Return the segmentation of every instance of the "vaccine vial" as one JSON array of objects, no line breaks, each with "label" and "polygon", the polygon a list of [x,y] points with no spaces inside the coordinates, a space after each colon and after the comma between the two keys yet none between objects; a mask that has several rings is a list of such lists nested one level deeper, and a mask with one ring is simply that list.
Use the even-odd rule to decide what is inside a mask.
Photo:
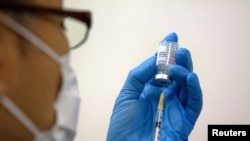
[{"label": "vaccine vial", "polygon": [[175,64],[175,53],[178,48],[178,43],[173,41],[168,41],[164,40],[160,42],[157,53],[157,58],[156,62],[157,68],[157,74],[155,75],[155,79],[163,85],[168,84],[172,82],[172,80],[169,76],[168,73],[167,68],[169,64]]}]

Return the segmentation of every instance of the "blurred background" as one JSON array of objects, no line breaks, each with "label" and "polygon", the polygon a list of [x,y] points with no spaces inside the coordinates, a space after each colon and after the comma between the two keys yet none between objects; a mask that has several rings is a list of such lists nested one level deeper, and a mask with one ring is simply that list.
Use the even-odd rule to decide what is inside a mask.
[{"label": "blurred background", "polygon": [[191,52],[194,65],[194,72],[198,74],[203,91],[204,105],[200,116],[193,131],[191,133],[189,141],[203,141],[207,140],[207,124],[250,124],[250,63],[250,0],[205,0],[201,1],[191,0],[97,0],[64,0],[64,8],[84,9],[92,11],[93,17],[93,26],[90,32],[88,41],[79,49],[72,51],[72,64],[77,74],[79,83],[82,100],[79,119],[78,132],[75,141],[105,141],[109,122],[114,102],[125,80],[128,73],[131,69],[156,52],[160,40],[167,34],[171,32],[176,32],[179,37],[179,43],[181,47],[188,48]]}]

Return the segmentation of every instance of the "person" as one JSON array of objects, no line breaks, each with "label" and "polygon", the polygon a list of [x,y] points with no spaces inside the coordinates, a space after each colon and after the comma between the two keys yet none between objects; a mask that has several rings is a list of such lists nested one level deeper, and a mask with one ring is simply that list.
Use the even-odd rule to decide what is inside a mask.
[{"label": "person", "polygon": [[[77,126],[78,114],[80,101],[77,87],[77,81],[74,72],[69,63],[70,51],[69,43],[64,32],[65,28],[63,23],[65,16],[74,18],[86,25],[87,27],[91,25],[90,14],[88,11],[70,11],[62,10],[62,0],[47,1],[43,0],[1,0],[0,5],[0,80],[0,141],[29,141],[33,140],[40,141],[48,141],[52,140],[61,141],[70,141],[74,138]],[[88,30],[80,42],[74,45],[79,45],[86,40]]]},{"label": "person", "polygon": [[[80,100],[78,92],[77,79],[70,65],[69,57],[70,57],[71,44],[64,33],[65,29],[64,17],[71,17],[78,20],[87,27],[84,37],[78,42],[74,48],[78,47],[86,41],[91,24],[91,15],[89,11],[78,11],[62,10],[62,0],[44,1],[46,0],[0,0],[0,128],[0,140],[7,141],[72,141],[75,137],[77,125]],[[115,103],[106,140],[109,141],[134,141],[138,140],[143,141],[152,140],[152,133],[154,129],[154,114],[156,111],[155,107],[158,100],[161,88],[153,82],[153,77],[156,72],[155,61],[155,56],[152,56],[137,67],[131,70],[123,87]],[[187,140],[190,133],[193,128],[202,108],[202,94],[197,75],[192,70],[192,62],[190,53],[187,49],[183,48],[177,51],[176,58],[176,65],[172,65],[169,69],[169,74],[173,78],[174,82],[163,90],[165,97],[165,107],[162,124],[161,135],[161,140]],[[172,33],[169,37],[169,40],[177,40],[177,35]]]}]

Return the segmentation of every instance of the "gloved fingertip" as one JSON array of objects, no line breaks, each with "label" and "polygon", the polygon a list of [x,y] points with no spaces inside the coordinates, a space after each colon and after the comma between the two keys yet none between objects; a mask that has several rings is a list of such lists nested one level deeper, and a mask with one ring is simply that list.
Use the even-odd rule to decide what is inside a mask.
[{"label": "gloved fingertip", "polygon": [[185,85],[186,81],[186,79],[188,75],[190,72],[190,71],[183,67],[179,65],[169,65],[168,72],[171,78],[173,78],[173,80],[174,80],[178,83],[182,85]]},{"label": "gloved fingertip", "polygon": [[184,67],[190,71],[192,72],[193,70],[193,65],[190,51],[188,49],[184,48],[179,48],[176,52],[175,56],[176,64],[180,65]]},{"label": "gloved fingertip", "polygon": [[191,120],[192,118],[194,123],[195,122],[199,115],[203,106],[203,100],[202,91],[199,82],[199,80],[196,74],[194,73],[192,73],[188,75],[187,80],[187,89],[188,95],[187,99],[186,108],[185,107],[188,116],[189,116]]},{"label": "gloved fingertip", "polygon": [[178,42],[178,37],[176,33],[174,32],[171,33],[165,36],[166,37],[162,40],[169,41]]},{"label": "gloved fingertip", "polygon": [[181,54],[189,56],[191,56],[191,54],[189,50],[186,48],[183,47],[179,48],[176,52],[176,54]]},{"label": "gloved fingertip", "polygon": [[200,98],[202,97],[202,92],[198,76],[194,73],[190,73],[187,77],[187,80],[189,92],[190,91],[194,92],[198,95],[195,97]]}]

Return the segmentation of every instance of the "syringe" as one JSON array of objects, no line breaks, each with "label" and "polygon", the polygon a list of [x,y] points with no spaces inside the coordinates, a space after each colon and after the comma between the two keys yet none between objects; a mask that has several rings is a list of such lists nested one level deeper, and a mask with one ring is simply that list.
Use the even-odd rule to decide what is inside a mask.
[{"label": "syringe", "polygon": [[154,141],[159,141],[160,137],[160,131],[162,119],[164,106],[164,95],[165,94],[161,93],[160,98],[158,104],[155,123],[155,128]]}]

